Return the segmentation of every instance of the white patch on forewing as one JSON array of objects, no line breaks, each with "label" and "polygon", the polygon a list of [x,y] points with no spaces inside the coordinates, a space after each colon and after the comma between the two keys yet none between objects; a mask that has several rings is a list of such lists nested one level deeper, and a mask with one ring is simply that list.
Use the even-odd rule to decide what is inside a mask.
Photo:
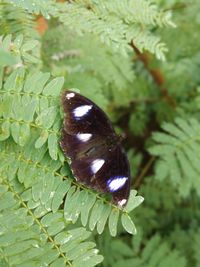
[{"label": "white patch on forewing", "polygon": [[94,160],[91,164],[91,169],[94,174],[98,172],[101,168],[105,162],[105,160],[101,159],[98,159]]},{"label": "white patch on forewing", "polygon": [[87,142],[89,139],[90,141],[90,139],[92,136],[92,134],[86,133],[81,133],[83,134],[79,133],[76,135],[79,140],[85,142]]},{"label": "white patch on forewing", "polygon": [[75,93],[68,93],[67,95],[66,93],[66,98],[69,99],[74,97],[75,95]]},{"label": "white patch on forewing", "polygon": [[122,187],[123,187],[126,182],[128,178],[129,177],[117,176],[115,177],[110,178],[107,182],[107,185],[109,189],[111,192],[115,192],[116,191]]},{"label": "white patch on forewing", "polygon": [[73,115],[74,113],[75,118],[80,118],[84,116],[91,110],[92,106],[93,105],[84,105],[80,106],[76,108],[73,110]]},{"label": "white patch on forewing", "polygon": [[119,201],[118,202],[118,206],[122,207],[126,204],[127,200],[128,199],[123,199]]}]

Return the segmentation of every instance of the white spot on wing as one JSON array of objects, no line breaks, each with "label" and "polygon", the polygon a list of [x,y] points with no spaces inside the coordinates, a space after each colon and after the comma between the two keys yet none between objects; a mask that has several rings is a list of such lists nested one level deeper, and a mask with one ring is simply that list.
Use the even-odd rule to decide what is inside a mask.
[{"label": "white spot on wing", "polygon": [[92,134],[86,133],[81,133],[83,134],[79,133],[78,132],[77,137],[80,141],[86,142],[86,141],[90,140],[90,139],[92,136]]},{"label": "white spot on wing", "polygon": [[105,160],[101,159],[97,159],[93,161],[91,165],[91,169],[94,174],[98,172],[101,168],[105,162]]},{"label": "white spot on wing", "polygon": [[75,93],[68,93],[67,95],[66,93],[66,98],[69,99],[74,97],[75,95]]},{"label": "white spot on wing", "polygon": [[122,207],[126,204],[127,200],[128,199],[123,199],[119,201],[118,202],[118,206]]},{"label": "white spot on wing", "polygon": [[109,189],[111,192],[115,192],[116,191],[122,187],[123,187],[126,182],[128,178],[129,177],[117,176],[115,177],[110,178],[107,182],[107,185]]},{"label": "white spot on wing", "polygon": [[76,118],[80,118],[84,116],[91,110],[92,106],[93,105],[83,105],[81,106],[80,106],[74,109],[73,112],[73,113]]}]

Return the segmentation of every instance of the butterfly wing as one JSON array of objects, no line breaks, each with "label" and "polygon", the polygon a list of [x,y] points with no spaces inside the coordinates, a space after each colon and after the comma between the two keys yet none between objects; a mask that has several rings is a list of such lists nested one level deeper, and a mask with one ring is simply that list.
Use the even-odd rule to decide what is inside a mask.
[{"label": "butterfly wing", "polygon": [[[126,204],[130,190],[130,181],[129,164],[126,156],[120,144],[116,143],[117,137],[109,120],[105,113],[95,104],[92,101],[77,93],[68,90],[63,92],[62,97],[62,103],[64,111],[64,121],[60,145],[65,155],[71,159],[71,167],[75,177],[81,183],[91,188],[93,188],[101,192],[108,192],[112,194],[113,200],[114,203],[120,206],[124,206]],[[110,146],[108,140],[111,140],[114,145]]]},{"label": "butterfly wing", "polygon": [[105,143],[106,138],[109,134],[115,136],[114,130],[108,118],[104,112],[94,103],[90,100],[83,96],[77,93],[67,90],[62,93],[62,103],[64,111],[64,120],[61,141],[61,147],[64,151],[65,155],[73,160],[82,156],[94,147],[101,144]]},{"label": "butterfly wing", "polygon": [[80,158],[72,161],[71,166],[74,174],[78,181],[84,184],[101,192],[110,193],[112,197],[114,203],[119,206],[124,206],[128,199],[130,191],[130,175],[129,164],[126,155],[120,145],[118,145],[113,148],[109,150],[104,147],[103,146],[96,151],[91,155]]},{"label": "butterfly wing", "polygon": [[97,133],[102,136],[110,133],[114,133],[113,127],[105,113],[94,103],[90,100],[83,96],[77,93],[71,91],[65,90],[62,95],[62,103],[64,111],[65,118],[64,119],[64,129],[68,134],[87,133],[93,134]]}]

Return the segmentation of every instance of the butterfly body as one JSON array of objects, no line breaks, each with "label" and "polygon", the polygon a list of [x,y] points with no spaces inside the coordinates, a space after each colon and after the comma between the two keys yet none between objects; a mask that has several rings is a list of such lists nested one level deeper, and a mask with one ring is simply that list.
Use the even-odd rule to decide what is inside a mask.
[{"label": "butterfly body", "polygon": [[64,119],[60,145],[66,157],[70,158],[72,171],[77,181],[89,187],[104,193],[109,193],[112,195],[113,201],[116,205],[123,207],[126,203],[128,199],[130,191],[130,176],[129,163],[125,153],[121,145],[119,136],[115,132],[113,127],[110,121],[104,112],[93,102],[80,94],[68,90],[63,92],[62,97],[62,102],[64,113]]}]

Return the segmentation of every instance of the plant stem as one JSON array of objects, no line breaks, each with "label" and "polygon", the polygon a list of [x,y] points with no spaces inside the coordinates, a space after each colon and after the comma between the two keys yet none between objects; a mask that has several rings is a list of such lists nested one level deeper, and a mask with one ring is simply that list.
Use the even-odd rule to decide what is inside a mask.
[{"label": "plant stem", "polygon": [[147,163],[142,170],[140,174],[136,179],[134,184],[134,188],[135,188],[137,189],[140,185],[141,184],[143,179],[152,165],[155,159],[155,157],[151,157]]}]

